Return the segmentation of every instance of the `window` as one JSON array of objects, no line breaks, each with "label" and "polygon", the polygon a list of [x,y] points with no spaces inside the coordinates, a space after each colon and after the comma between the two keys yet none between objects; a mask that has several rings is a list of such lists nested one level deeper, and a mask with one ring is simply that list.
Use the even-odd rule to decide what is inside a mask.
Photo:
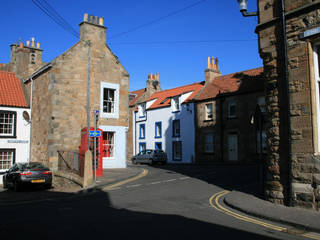
[{"label": "window", "polygon": [[207,104],[205,106],[206,117],[206,120],[213,120],[213,104],[211,103]]},{"label": "window", "polygon": [[0,170],[5,170],[10,168],[15,162],[15,149],[0,149]]},{"label": "window", "polygon": [[0,111],[0,137],[8,138],[15,138],[16,136],[16,112],[8,111]]},{"label": "window", "polygon": [[110,83],[101,82],[101,94],[100,98],[101,102],[100,105],[100,109],[101,115],[100,113],[101,118],[118,118],[119,116],[119,85]]},{"label": "window", "polygon": [[140,124],[139,127],[139,139],[145,139],[145,124]]},{"label": "window", "polygon": [[146,103],[141,103],[143,104],[139,104],[138,107],[138,111],[139,117],[145,117],[146,113]]},{"label": "window", "polygon": [[116,132],[103,132],[103,157],[112,158],[114,158],[114,145],[115,139],[114,141],[115,133]]},{"label": "window", "polygon": [[162,136],[162,123],[160,122],[156,122],[155,125],[155,138],[161,138]]},{"label": "window", "polygon": [[180,135],[180,120],[173,120],[173,137],[179,137]]},{"label": "window", "polygon": [[267,140],[266,131],[264,130],[261,131],[262,145],[260,142],[260,131],[257,131],[257,153],[260,153],[261,152],[260,150],[262,146],[262,154],[263,153],[267,153]]},{"label": "window", "polygon": [[204,152],[207,153],[213,153],[214,151],[214,137],[213,133],[207,133],[206,135],[205,133],[204,140]]},{"label": "window", "polygon": [[156,142],[155,145],[155,149],[158,150],[162,150],[162,142]]},{"label": "window", "polygon": [[228,103],[228,118],[236,118],[237,116],[236,101],[234,100],[230,100]]},{"label": "window", "polygon": [[258,96],[257,103],[259,105],[260,109],[261,112],[264,113],[266,109],[265,108],[265,97],[263,96],[259,97]]},{"label": "window", "polygon": [[173,161],[181,161],[182,159],[182,145],[181,141],[174,141],[173,144]]},{"label": "window", "polygon": [[179,99],[178,95],[177,97],[172,98],[171,105],[172,103],[172,111],[175,112],[180,110]]},{"label": "window", "polygon": [[146,144],[144,141],[143,143],[139,143],[139,152],[147,150],[146,149]]}]

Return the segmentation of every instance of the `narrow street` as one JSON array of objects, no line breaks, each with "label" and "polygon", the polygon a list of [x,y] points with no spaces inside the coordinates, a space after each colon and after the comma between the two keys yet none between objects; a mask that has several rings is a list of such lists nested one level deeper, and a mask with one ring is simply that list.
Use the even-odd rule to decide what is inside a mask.
[{"label": "narrow street", "polygon": [[242,167],[236,166],[222,167],[188,166],[184,165],[180,166],[171,165],[165,166],[148,166],[142,165],[138,166],[148,170],[147,176],[136,181],[105,191],[101,190],[95,193],[81,196],[69,194],[66,198],[40,202],[0,207],[0,214],[2,218],[0,225],[0,238],[8,237],[15,239],[27,236],[28,234],[45,239],[66,239],[105,238],[112,237],[122,239],[129,237],[155,239],[173,239],[188,238],[205,239],[209,238],[222,239],[306,239],[295,235],[276,231],[237,219],[213,208],[209,202],[211,196],[225,189],[229,190],[236,189],[254,193],[257,179],[248,172],[256,172],[256,166]]}]

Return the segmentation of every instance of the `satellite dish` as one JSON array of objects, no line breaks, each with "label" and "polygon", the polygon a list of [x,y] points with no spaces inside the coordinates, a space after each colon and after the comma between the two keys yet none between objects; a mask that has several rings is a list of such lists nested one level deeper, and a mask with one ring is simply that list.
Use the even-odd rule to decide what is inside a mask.
[{"label": "satellite dish", "polygon": [[27,111],[23,111],[23,116],[24,120],[27,120],[25,121],[30,122],[30,116],[28,112]]}]

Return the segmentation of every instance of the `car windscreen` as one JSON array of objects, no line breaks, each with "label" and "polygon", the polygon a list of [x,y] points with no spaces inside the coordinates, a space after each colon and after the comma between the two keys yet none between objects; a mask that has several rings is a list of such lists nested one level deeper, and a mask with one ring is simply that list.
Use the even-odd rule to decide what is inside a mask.
[{"label": "car windscreen", "polygon": [[23,169],[21,170],[47,170],[47,168],[41,163],[34,162],[32,163],[28,163],[22,164],[21,168]]}]

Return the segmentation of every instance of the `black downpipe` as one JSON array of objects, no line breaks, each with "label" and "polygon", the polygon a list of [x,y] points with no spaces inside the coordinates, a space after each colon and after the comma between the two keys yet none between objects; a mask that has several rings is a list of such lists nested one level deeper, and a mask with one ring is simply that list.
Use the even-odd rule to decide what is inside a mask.
[{"label": "black downpipe", "polygon": [[291,187],[292,181],[292,166],[291,157],[292,153],[291,140],[291,131],[290,110],[290,103],[289,86],[288,67],[287,46],[286,24],[285,13],[285,9],[284,0],[281,0],[281,23],[282,27],[283,49],[283,69],[285,85],[286,86],[284,95],[287,107],[287,114],[286,116],[287,118],[285,122],[287,123],[287,137],[288,135],[287,144],[287,150],[288,172],[287,187],[288,201],[288,205],[292,207],[292,185]]},{"label": "black downpipe", "polygon": [[220,148],[221,160],[223,163],[224,159],[224,129],[223,112],[223,103],[225,100],[225,99],[223,96],[220,100],[220,132],[221,130],[220,139]]}]

